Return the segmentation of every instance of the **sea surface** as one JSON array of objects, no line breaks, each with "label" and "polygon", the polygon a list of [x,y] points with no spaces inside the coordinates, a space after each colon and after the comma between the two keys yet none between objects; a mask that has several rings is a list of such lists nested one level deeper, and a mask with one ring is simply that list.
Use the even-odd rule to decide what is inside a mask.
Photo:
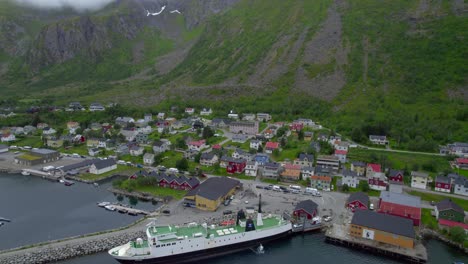
[{"label": "sea surface", "polygon": [[[0,174],[0,217],[11,218],[12,222],[0,227],[0,250],[44,241],[110,229],[127,225],[139,218],[107,211],[95,204],[102,201],[117,202],[117,197],[105,190],[112,185],[108,183],[101,184],[98,188],[92,185],[79,183],[69,187],[33,176],[13,175]],[[323,234],[316,233],[296,236],[292,238],[265,245],[265,254],[257,254],[249,250],[219,258],[203,261],[203,264],[239,264],[243,263],[256,264],[280,264],[296,262],[311,263],[392,264],[400,262],[354,250],[325,243]],[[444,263],[450,264],[457,260],[468,264],[468,256],[436,240],[431,240],[426,243],[429,256],[429,264]],[[118,263],[106,253],[101,253],[60,262],[60,264],[114,264]],[[147,202],[138,201],[134,207],[144,209],[154,209],[158,206]],[[130,204],[135,202],[124,198],[123,203]]]},{"label": "sea surface", "polygon": [[[142,217],[111,212],[97,206],[97,202],[107,201],[112,202],[119,202],[117,196],[105,189],[112,187],[110,182],[104,183],[97,187],[91,184],[77,183],[69,187],[57,182],[53,182],[34,176],[24,176],[20,174],[0,174],[0,217],[11,219],[13,221],[0,227],[0,250],[45,241],[101,231],[125,226]],[[133,204],[134,208],[153,210],[158,206],[148,202],[144,202],[133,199],[124,198],[120,203]]]}]

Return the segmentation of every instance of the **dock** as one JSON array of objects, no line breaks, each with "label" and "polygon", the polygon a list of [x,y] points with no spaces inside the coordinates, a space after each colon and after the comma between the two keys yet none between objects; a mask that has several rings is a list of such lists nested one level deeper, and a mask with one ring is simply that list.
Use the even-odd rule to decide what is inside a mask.
[{"label": "dock", "polygon": [[348,234],[349,227],[346,225],[334,224],[331,228],[326,231],[326,242],[338,245],[366,251],[379,255],[382,255],[391,258],[410,263],[416,263],[418,264],[427,262],[427,252],[425,247],[419,241],[415,241],[415,245],[413,249],[400,247],[382,243],[367,239],[353,237]]},{"label": "dock", "polygon": [[308,221],[301,223],[293,224],[292,228],[292,232],[295,233],[302,233],[306,232],[313,231],[321,230],[324,225],[321,223],[313,224]]},{"label": "dock", "polygon": [[51,180],[56,181],[58,181],[61,177],[61,175],[59,174],[50,174],[46,172],[38,170],[30,169],[23,169],[24,172],[26,172],[30,173],[30,175],[36,176]]},{"label": "dock", "polygon": [[140,214],[145,215],[150,215],[150,212],[142,210],[129,207],[117,204],[112,204],[111,206],[115,208],[115,211],[122,212],[124,212],[131,215],[136,215]]}]

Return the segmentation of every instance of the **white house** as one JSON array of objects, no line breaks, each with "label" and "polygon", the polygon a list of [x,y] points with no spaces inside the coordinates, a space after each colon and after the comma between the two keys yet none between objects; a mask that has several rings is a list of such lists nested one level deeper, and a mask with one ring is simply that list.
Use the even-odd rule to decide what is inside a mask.
[{"label": "white house", "polygon": [[193,108],[185,108],[185,113],[190,115],[194,114],[195,109]]},{"label": "white house", "polygon": [[15,135],[13,134],[3,134],[1,137],[1,142],[8,142],[15,141],[16,139]]},{"label": "white house", "polygon": [[347,185],[351,188],[357,188],[359,184],[359,179],[357,173],[349,170],[347,170],[343,172],[342,183],[342,185],[346,184]]},{"label": "white house", "polygon": [[202,149],[207,147],[206,142],[205,140],[199,140],[197,141],[193,141],[188,143],[188,146],[189,150],[197,151],[201,151]]},{"label": "white house", "polygon": [[463,196],[468,196],[468,179],[462,176],[459,177],[454,180],[454,194],[465,195]]},{"label": "white house", "polygon": [[266,122],[271,120],[272,118],[270,114],[266,113],[257,113],[257,115],[256,116],[258,121],[266,121]]},{"label": "white house", "polygon": [[136,130],[129,130],[123,129],[120,131],[120,135],[121,133],[125,138],[125,140],[130,142],[135,140],[135,138],[138,133]]},{"label": "white house", "polygon": [[132,145],[134,146],[129,147],[129,151],[131,156],[139,156],[143,155],[144,148],[140,146],[136,145]]},{"label": "white house", "polygon": [[422,189],[426,189],[426,188],[428,181],[428,174],[426,173],[414,171],[412,171],[411,174],[411,187],[416,188]]},{"label": "white house", "polygon": [[211,115],[212,113],[212,109],[210,108],[204,108],[200,111],[200,115],[204,116]]},{"label": "white house", "polygon": [[165,117],[165,113],[161,112],[159,112],[157,116],[158,121],[159,120],[163,120]]},{"label": "white house", "polygon": [[117,168],[117,165],[114,159],[110,159],[102,160],[96,159],[91,166],[90,165],[89,172],[92,174],[102,174],[113,170]]},{"label": "white house", "polygon": [[369,135],[369,139],[372,144],[384,145],[388,144],[388,140],[387,140],[386,136],[374,135]]},{"label": "white house", "polygon": [[96,148],[92,148],[88,149],[88,154],[93,157],[98,155],[101,151],[100,149]]},{"label": "white house", "polygon": [[148,126],[142,126],[144,127],[137,128],[137,132],[140,133],[146,134],[150,134],[152,133],[152,129],[151,126],[147,125]]},{"label": "white house", "polygon": [[258,150],[261,145],[262,145],[262,141],[254,139],[253,138],[250,142],[250,149],[253,149]]},{"label": "white house", "polygon": [[45,135],[52,135],[56,133],[56,130],[50,127],[46,127],[45,129],[44,127],[42,134]]},{"label": "white house", "polygon": [[314,175],[314,168],[309,166],[301,166],[301,172],[302,180],[307,180],[307,178],[309,178]]},{"label": "white house", "polygon": [[151,153],[145,153],[143,157],[143,163],[146,165],[152,165],[154,163],[154,159],[155,155]]},{"label": "white house", "polygon": [[153,143],[153,149],[154,153],[162,153],[168,150],[169,150],[169,145],[164,141],[157,141]]},{"label": "white house", "polygon": [[245,170],[245,175],[248,176],[256,177],[257,175],[258,170],[258,166],[257,162],[253,161],[248,161],[250,162],[247,162]]}]

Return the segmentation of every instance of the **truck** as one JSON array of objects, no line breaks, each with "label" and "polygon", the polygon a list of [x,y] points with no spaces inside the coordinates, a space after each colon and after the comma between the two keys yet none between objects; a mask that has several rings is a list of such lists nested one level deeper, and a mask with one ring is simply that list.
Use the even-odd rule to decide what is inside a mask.
[{"label": "truck", "polygon": [[305,194],[316,196],[319,193],[317,189],[308,187],[306,187],[304,193]]}]

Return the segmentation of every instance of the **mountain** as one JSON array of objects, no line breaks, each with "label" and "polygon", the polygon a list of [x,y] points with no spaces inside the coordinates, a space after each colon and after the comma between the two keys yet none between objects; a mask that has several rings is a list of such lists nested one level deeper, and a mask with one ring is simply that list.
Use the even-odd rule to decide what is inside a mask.
[{"label": "mountain", "polygon": [[[200,106],[210,104],[221,112],[235,109],[240,112],[268,111],[281,118],[311,116],[362,143],[369,133],[390,135],[400,147],[422,150],[434,150],[437,144],[453,141],[468,141],[468,62],[468,30],[467,5],[461,0],[412,1],[400,0],[205,0],[119,0],[98,11],[79,13],[72,9],[48,11],[19,7],[9,2],[1,2],[0,8],[0,94],[11,97],[46,98],[59,103],[78,98],[84,101],[116,101],[127,105],[167,107],[174,104]],[[147,11],[157,12],[166,7],[160,15],[147,17]]]}]

